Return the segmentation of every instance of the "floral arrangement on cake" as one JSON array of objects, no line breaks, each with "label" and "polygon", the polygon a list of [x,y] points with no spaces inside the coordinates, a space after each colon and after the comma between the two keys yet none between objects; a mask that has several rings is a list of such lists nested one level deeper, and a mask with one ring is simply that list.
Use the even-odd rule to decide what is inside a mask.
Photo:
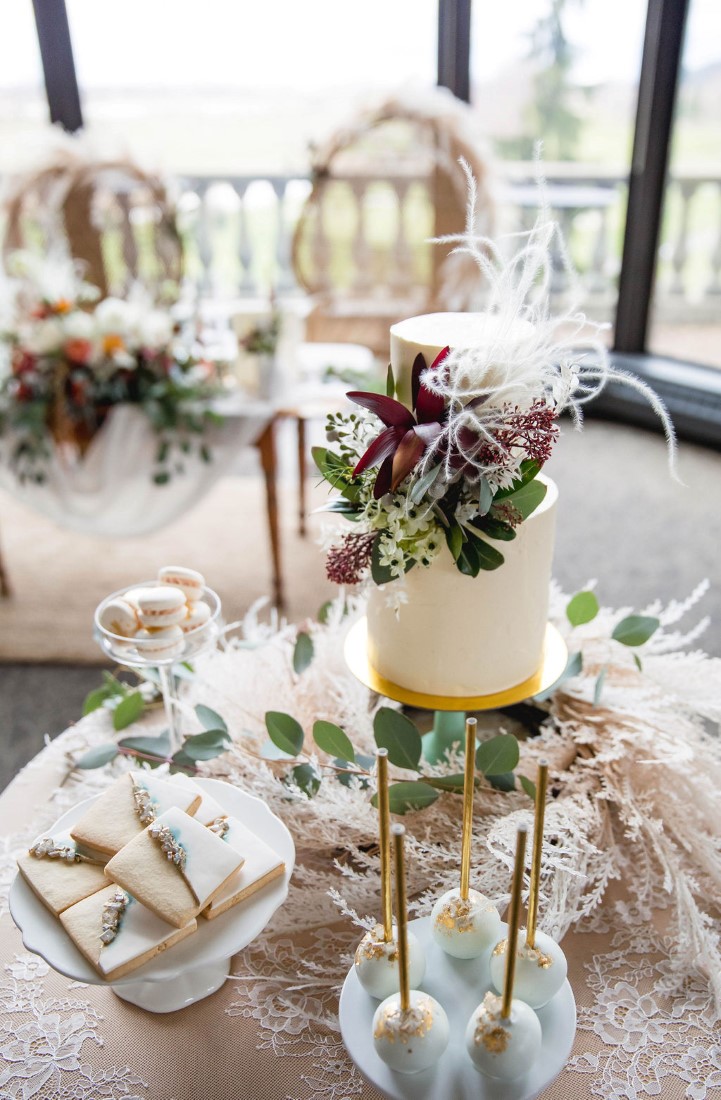
[{"label": "floral arrangement on cake", "polygon": [[196,453],[206,462],[211,456],[204,434],[207,426],[219,418],[200,405],[219,390],[215,365],[200,356],[181,336],[168,308],[160,308],[138,287],[125,299],[109,297],[99,301],[99,290],[84,280],[78,263],[53,257],[40,257],[22,252],[11,255],[0,336],[7,353],[0,377],[0,433],[9,443],[8,461],[21,481],[44,482],[54,445],[69,445],[82,457],[113,406],[128,402],[141,408],[158,434],[158,447],[153,479],[161,485],[182,467],[178,461],[171,464],[172,453]]},{"label": "floral arrangement on cake", "polygon": [[[328,508],[354,522],[355,530],[343,534],[329,549],[326,572],[334,583],[355,585],[369,575],[376,584],[388,583],[419,564],[427,567],[447,546],[460,572],[473,577],[504,564],[498,544],[515,539],[519,527],[543,501],[547,487],[538,477],[559,435],[558,417],[568,411],[580,427],[582,408],[611,379],[624,382],[645,395],[662,421],[669,443],[670,464],[674,461],[674,432],[664,405],[646,384],[610,365],[599,327],[574,308],[554,317],[549,305],[553,250],[566,254],[557,226],[543,214],[531,231],[499,241],[475,237],[475,185],[468,171],[470,193],[467,232],[457,237],[441,238],[473,257],[488,285],[487,311],[476,315],[479,337],[474,346],[446,348],[429,364],[420,353],[413,362],[409,404],[396,399],[398,381],[389,366],[386,395],[353,390],[346,395],[361,411],[330,415],[327,427],[328,439],[337,449],[316,448],[313,455],[322,475],[341,495]],[[504,256],[502,246],[510,240],[516,248]]]}]

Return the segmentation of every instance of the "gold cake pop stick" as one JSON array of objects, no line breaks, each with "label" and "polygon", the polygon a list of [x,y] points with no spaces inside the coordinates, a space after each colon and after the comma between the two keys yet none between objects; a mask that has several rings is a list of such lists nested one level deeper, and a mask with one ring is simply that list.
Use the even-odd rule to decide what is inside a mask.
[{"label": "gold cake pop stick", "polygon": [[381,889],[384,941],[388,943],[392,941],[392,904],[391,881],[390,824],[389,798],[388,791],[388,751],[384,748],[376,750],[379,827],[380,860],[381,874]]},{"label": "gold cake pop stick", "polygon": [[548,768],[548,763],[545,759],[539,762],[536,788],[533,847],[529,893],[526,943],[532,949],[535,945],[535,940],[537,920],[541,869]]},{"label": "gold cake pop stick", "polygon": [[394,824],[392,828],[394,846],[396,879],[396,912],[398,932],[398,952],[401,1010],[407,1012],[410,1007],[409,965],[407,939],[407,906],[404,857],[404,845],[405,829],[402,825]]},{"label": "gold cake pop stick", "polygon": [[471,849],[475,776],[476,728],[478,721],[474,718],[467,718],[466,725],[465,763],[461,859],[460,896],[464,900],[468,899],[469,891]]},{"label": "gold cake pop stick", "polygon": [[525,826],[519,826],[517,834],[515,857],[511,896],[508,915],[508,930],[505,977],[501,1011],[501,1017],[507,1020],[510,1016],[516,965],[516,957],[518,933],[519,929],[525,859],[527,830]]}]

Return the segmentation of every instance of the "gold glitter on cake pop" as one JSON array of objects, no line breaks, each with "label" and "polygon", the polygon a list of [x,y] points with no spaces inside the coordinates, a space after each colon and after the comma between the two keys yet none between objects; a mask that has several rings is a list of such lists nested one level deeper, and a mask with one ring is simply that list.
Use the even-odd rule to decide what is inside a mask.
[{"label": "gold glitter on cake pop", "polygon": [[[553,966],[554,960],[552,956],[544,953],[537,947],[531,947],[526,943],[517,945],[516,958],[530,961],[534,961],[540,969],[548,970]],[[492,955],[497,957],[505,954],[507,950],[508,940],[503,938],[493,949]]]},{"label": "gold glitter on cake pop", "polygon": [[414,1006],[403,1009],[398,1001],[388,1005],[376,1025],[374,1032],[374,1039],[383,1039],[392,1043],[399,1041],[405,1043],[416,1037],[423,1037],[428,1033],[433,1025],[434,1016],[432,1003],[430,998],[426,997],[416,1001]]}]

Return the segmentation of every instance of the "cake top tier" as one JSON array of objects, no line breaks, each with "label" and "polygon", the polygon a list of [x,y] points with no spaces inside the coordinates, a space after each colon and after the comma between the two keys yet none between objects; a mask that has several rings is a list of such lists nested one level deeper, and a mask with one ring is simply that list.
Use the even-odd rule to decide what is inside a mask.
[{"label": "cake top tier", "polygon": [[445,347],[465,349],[496,346],[500,354],[508,354],[511,348],[529,337],[533,330],[531,323],[520,319],[513,320],[488,313],[459,313],[448,312],[427,314],[406,319],[393,325],[390,330],[391,362],[396,383],[398,400],[410,406],[411,394],[411,373],[416,356],[422,353],[428,367]]}]

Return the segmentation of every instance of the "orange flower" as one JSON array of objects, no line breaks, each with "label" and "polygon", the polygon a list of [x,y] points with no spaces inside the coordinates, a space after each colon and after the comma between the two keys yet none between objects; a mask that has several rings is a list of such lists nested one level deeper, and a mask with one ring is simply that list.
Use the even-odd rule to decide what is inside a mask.
[{"label": "orange flower", "polygon": [[56,314],[64,314],[70,312],[73,308],[73,303],[69,300],[65,298],[61,298],[52,304],[51,309]]},{"label": "orange flower", "polygon": [[92,347],[89,341],[81,339],[69,339],[65,345],[65,354],[70,361],[83,364],[89,361],[91,355]]},{"label": "orange flower", "polygon": [[103,337],[103,350],[106,355],[112,355],[117,352],[125,350],[125,345],[121,336],[117,334],[109,334]]}]

